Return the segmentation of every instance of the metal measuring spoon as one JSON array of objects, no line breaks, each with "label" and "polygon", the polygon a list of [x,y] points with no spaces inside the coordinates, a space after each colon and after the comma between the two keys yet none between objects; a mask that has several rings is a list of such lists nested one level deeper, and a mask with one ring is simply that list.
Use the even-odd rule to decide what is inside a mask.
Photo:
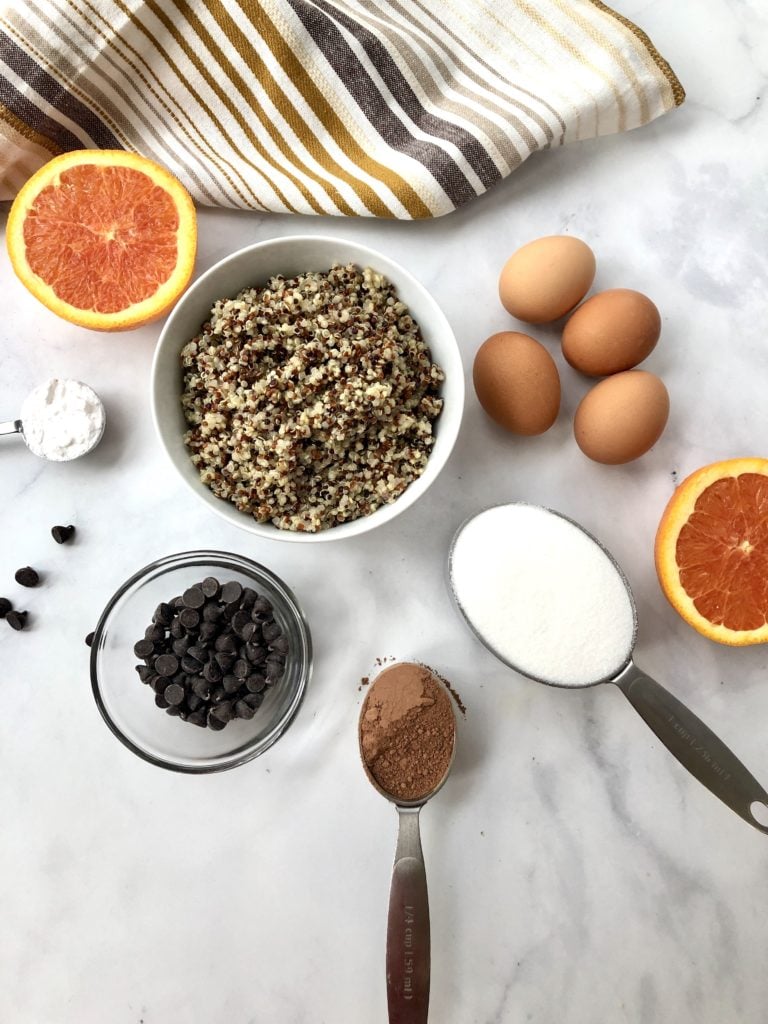
[{"label": "metal measuring spoon", "polygon": [[[699,718],[668,691],[639,668],[632,659],[637,631],[637,612],[629,584],[617,562],[602,544],[579,524],[558,512],[524,503],[512,503],[495,508],[525,509],[556,517],[574,527],[600,550],[613,568],[626,596],[631,623],[626,651],[618,657],[607,676],[566,682],[538,673],[528,665],[524,667],[523,638],[518,641],[519,655],[514,651],[515,640],[504,637],[505,653],[500,651],[477,624],[478,612],[464,606],[460,592],[462,585],[457,586],[455,556],[457,544],[463,532],[480,517],[495,509],[487,509],[464,522],[455,535],[450,549],[448,568],[451,593],[460,612],[475,635],[500,660],[519,673],[544,684],[566,688],[581,688],[607,682],[616,684],[635,709],[678,761],[697,779],[732,810],[761,832],[768,834],[768,827],[757,819],[752,809],[754,804],[768,805],[768,794],[732,752]],[[492,572],[489,567],[475,562],[471,570],[479,574]],[[510,578],[504,582],[510,590],[515,587],[516,579]]]},{"label": "metal measuring spoon", "polygon": [[[21,418],[0,423],[0,436],[19,434],[30,451],[37,456],[46,460],[60,462],[71,461],[91,452],[102,438],[107,423],[103,403],[93,389],[79,381],[64,379],[52,379],[38,386],[28,395],[23,404]],[[52,429],[59,431],[59,443],[48,447],[46,443]],[[78,403],[67,408],[65,396],[68,390],[71,404],[73,391]]]},{"label": "metal measuring spoon", "polygon": [[426,872],[420,840],[419,811],[443,786],[449,774],[455,754],[456,723],[452,705],[447,694],[452,713],[453,741],[451,756],[443,776],[431,790],[416,800],[404,800],[387,791],[376,781],[366,762],[363,749],[362,722],[377,682],[394,670],[406,666],[427,672],[438,686],[445,690],[440,680],[424,666],[412,666],[408,663],[395,663],[382,671],[373,682],[361,710],[358,734],[361,760],[368,779],[377,791],[396,806],[399,820],[398,835],[391,882],[388,916],[386,954],[386,974],[389,1024],[427,1024],[430,982],[430,924]]}]

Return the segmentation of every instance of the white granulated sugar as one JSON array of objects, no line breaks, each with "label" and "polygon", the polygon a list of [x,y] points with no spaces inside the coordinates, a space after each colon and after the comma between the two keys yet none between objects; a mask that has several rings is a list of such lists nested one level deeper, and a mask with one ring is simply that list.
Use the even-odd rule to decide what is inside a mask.
[{"label": "white granulated sugar", "polygon": [[85,454],[92,449],[102,436],[105,423],[105,411],[100,399],[91,388],[77,380],[53,378],[35,388],[24,401],[21,412],[21,419],[24,438],[30,450],[37,456],[54,461],[68,461]]},{"label": "white granulated sugar", "polygon": [[500,657],[528,676],[560,685],[579,686],[611,678],[627,663],[633,646],[635,623],[633,604],[622,577],[604,550],[576,525],[546,509],[521,503],[488,508],[465,525],[456,539],[451,561],[451,582],[460,607],[474,630]]}]

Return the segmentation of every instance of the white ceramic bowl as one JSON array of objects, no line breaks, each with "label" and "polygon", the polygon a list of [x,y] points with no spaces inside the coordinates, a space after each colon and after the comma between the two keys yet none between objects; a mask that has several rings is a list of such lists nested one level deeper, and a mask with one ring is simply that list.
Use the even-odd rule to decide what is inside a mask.
[{"label": "white ceramic bowl", "polygon": [[[447,319],[425,288],[403,268],[383,254],[357,243],[327,236],[290,236],[261,242],[242,249],[218,262],[193,283],[171,313],[160,335],[152,367],[151,402],[154,423],[162,445],[180,477],[211,510],[233,524],[260,537],[305,543],[339,539],[358,535],[393,519],[416,501],[435,480],[448,459],[458,434],[464,405],[464,375],[459,349]],[[289,278],[305,271],[327,271],[333,264],[352,262],[361,267],[369,266],[386,275],[420,327],[434,362],[441,366],[446,376],[440,392],[445,404],[435,425],[435,442],[424,473],[395,500],[366,516],[313,534],[278,529],[271,524],[259,523],[227,501],[217,497],[201,481],[182,439],[186,429],[180,402],[182,375],[179,354],[186,343],[198,334],[216,299],[233,297],[242,289],[265,283],[275,273]]]}]

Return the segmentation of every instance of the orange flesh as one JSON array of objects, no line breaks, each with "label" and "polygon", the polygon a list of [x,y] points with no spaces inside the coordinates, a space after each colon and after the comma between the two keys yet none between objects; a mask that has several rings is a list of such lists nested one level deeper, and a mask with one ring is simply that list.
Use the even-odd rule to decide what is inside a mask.
[{"label": "orange flesh", "polygon": [[734,630],[755,630],[764,627],[768,619],[768,477],[746,472],[736,477],[724,477],[706,488],[697,499],[692,514],[680,531],[676,547],[676,560],[679,568],[681,584],[701,615],[713,623]]},{"label": "orange flesh", "polygon": [[23,229],[27,260],[32,270],[50,286],[61,300],[76,308],[104,313],[115,313],[151,297],[176,269],[178,255],[177,236],[179,218],[172,197],[145,174],[132,168],[83,165],[63,171],[58,182],[42,189],[26,216]]}]

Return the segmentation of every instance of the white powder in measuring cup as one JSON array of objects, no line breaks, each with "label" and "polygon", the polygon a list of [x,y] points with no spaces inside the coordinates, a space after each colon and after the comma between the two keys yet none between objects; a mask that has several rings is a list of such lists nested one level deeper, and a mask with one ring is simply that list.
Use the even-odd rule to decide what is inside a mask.
[{"label": "white powder in measuring cup", "polygon": [[29,448],[35,455],[53,461],[68,461],[88,453],[100,440],[105,426],[105,411],[101,400],[89,386],[77,380],[53,378],[35,388],[24,401],[21,411],[21,419],[24,438]]},{"label": "white powder in measuring cup", "polygon": [[635,616],[632,601],[622,576],[604,550],[578,526],[545,508],[520,503],[489,508],[472,519],[461,529],[455,541],[450,564],[451,585],[461,609],[475,632],[496,654],[524,674],[545,682],[568,686],[585,685],[613,677],[628,661],[634,644]]}]

